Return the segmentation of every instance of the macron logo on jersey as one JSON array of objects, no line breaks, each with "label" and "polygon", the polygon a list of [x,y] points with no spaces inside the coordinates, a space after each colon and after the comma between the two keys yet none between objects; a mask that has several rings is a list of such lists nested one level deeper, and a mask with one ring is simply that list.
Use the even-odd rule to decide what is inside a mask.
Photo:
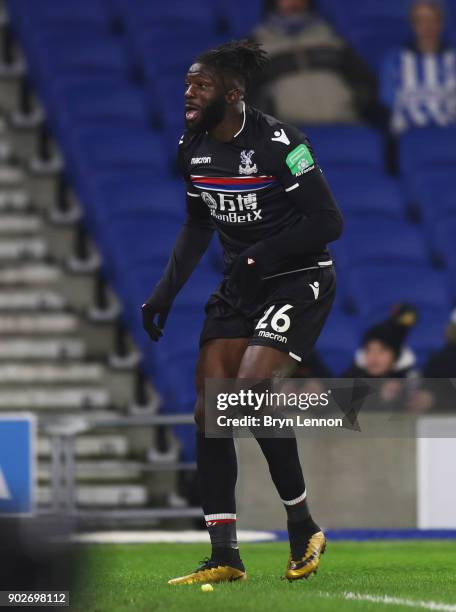
[{"label": "macron logo on jersey", "polygon": [[290,141],[285,132],[283,128],[274,132],[274,136],[270,139],[275,142],[280,142],[286,145],[290,145]]},{"label": "macron logo on jersey", "polygon": [[192,165],[205,164],[209,164],[213,161],[212,160],[211,156],[205,156],[201,157],[194,157],[191,159],[191,163]]}]

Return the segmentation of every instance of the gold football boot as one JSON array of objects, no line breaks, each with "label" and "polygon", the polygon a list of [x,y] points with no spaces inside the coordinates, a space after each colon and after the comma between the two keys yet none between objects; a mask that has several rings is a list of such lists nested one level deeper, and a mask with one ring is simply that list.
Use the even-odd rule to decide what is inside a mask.
[{"label": "gold football boot", "polygon": [[229,566],[220,564],[207,558],[202,563],[195,571],[187,575],[175,578],[168,581],[168,584],[172,585],[176,585],[200,583],[213,583],[228,582],[240,580],[246,580],[247,575],[244,569],[239,569]]},{"label": "gold football boot", "polygon": [[318,531],[309,538],[304,556],[299,559],[292,559],[292,556],[289,557],[285,574],[285,578],[291,581],[305,578],[306,579],[312,574],[317,572],[320,562],[321,555],[325,552],[326,546],[326,538],[322,531]]}]

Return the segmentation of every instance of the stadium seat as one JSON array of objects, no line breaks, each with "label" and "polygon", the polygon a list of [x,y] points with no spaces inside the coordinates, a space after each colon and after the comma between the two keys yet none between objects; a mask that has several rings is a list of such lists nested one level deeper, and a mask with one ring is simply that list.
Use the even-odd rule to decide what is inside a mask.
[{"label": "stadium seat", "polygon": [[105,220],[105,235],[110,244],[113,257],[126,269],[133,265],[146,265],[152,260],[166,263],[180,227],[180,218],[173,215],[162,215],[158,217],[154,211],[139,210],[110,218]]},{"label": "stadium seat", "polygon": [[456,164],[452,166],[428,169],[424,172],[417,171],[409,180],[409,187],[414,195],[413,198],[421,213],[421,216],[428,226],[432,227],[435,223],[443,220],[449,215],[456,213],[456,198],[454,194],[455,176]]},{"label": "stadium seat", "polygon": [[114,36],[99,37],[84,31],[77,35],[71,35],[71,32],[60,32],[53,34],[43,35],[33,41],[34,61],[40,74],[45,78],[52,79],[54,75],[67,75],[71,74],[90,75],[97,74],[101,76],[112,75],[128,78],[132,71],[123,44]]},{"label": "stadium seat", "polygon": [[359,342],[359,333],[356,322],[356,319],[345,314],[336,305],[331,312],[321,334],[317,342],[316,347],[325,364],[336,377],[342,375],[344,371],[349,367]]},{"label": "stadium seat", "polygon": [[223,16],[226,21],[228,26],[229,36],[233,38],[240,38],[251,35],[256,26],[261,22],[264,13],[263,2],[260,0],[251,0],[247,3],[242,0],[230,0],[230,3],[223,0],[216,0],[220,7],[219,11]]},{"label": "stadium seat", "polygon": [[383,218],[367,218],[362,214],[345,217],[345,228],[343,236],[336,244],[342,245],[345,251],[345,265],[356,265],[357,262],[388,263],[415,262],[426,267],[430,262],[430,255],[427,248],[425,239],[421,230],[407,222]]},{"label": "stadium seat", "polygon": [[437,127],[428,127],[410,130],[400,138],[399,149],[400,165],[403,175],[407,177],[416,173],[425,172],[441,168],[448,165],[456,168],[456,128],[452,127],[439,128]]},{"label": "stadium seat", "polygon": [[188,65],[184,68],[182,65],[181,71],[175,74],[166,74],[158,79],[153,78],[147,89],[147,95],[151,113],[157,120],[163,129],[166,145],[166,155],[171,159],[175,159],[177,154],[177,149],[179,140],[184,130],[184,92],[185,76]]},{"label": "stadium seat", "polygon": [[145,172],[141,174],[137,172],[131,173],[127,172],[97,175],[93,177],[92,182],[94,195],[97,199],[94,203],[98,210],[103,211],[107,214],[127,214],[132,211],[150,210],[158,214],[169,214],[184,219],[186,197],[183,181],[179,180],[172,180],[165,178],[155,179]]},{"label": "stadium seat", "polygon": [[206,26],[211,26],[215,28],[217,24],[217,19],[216,4],[205,0],[195,0],[190,3],[181,2],[181,0],[168,0],[165,2],[152,2],[149,0],[136,0],[133,2],[125,2],[123,12],[124,17],[130,27],[136,30],[141,27],[145,27],[159,23],[168,22],[174,19],[178,19],[187,21],[191,27]]},{"label": "stadium seat", "polygon": [[[162,78],[170,74],[180,77],[181,90],[185,90],[183,80],[188,68],[193,62],[194,58],[202,52],[214,47],[224,41],[213,30],[200,24],[198,28],[198,36],[194,36],[194,27],[189,26],[187,22],[173,20],[167,28],[158,24],[146,30],[143,35],[135,38],[134,45],[135,51],[144,68],[145,79],[150,82],[158,78],[161,86]],[[166,55],[157,55],[157,49],[167,48]]]},{"label": "stadium seat", "polygon": [[359,264],[353,267],[350,272],[349,287],[353,301],[358,313],[362,316],[380,320],[393,304],[402,301],[409,302],[422,311],[431,311],[438,307],[449,311],[450,305],[448,280],[444,272],[434,270],[429,266],[425,267],[421,264],[396,264],[392,263],[383,265],[382,264]]},{"label": "stadium seat", "polygon": [[104,274],[115,290],[124,308],[124,319],[139,345],[142,349],[147,339],[142,328],[140,313],[140,307],[162,275],[171,252],[180,227],[180,219],[170,216],[157,218],[157,214],[151,211],[138,211],[130,214],[117,215],[104,223],[97,241],[104,261]]},{"label": "stadium seat", "polygon": [[319,11],[328,17],[337,25],[349,28],[351,24],[357,23],[366,19],[375,18],[383,18],[387,17],[404,20],[406,19],[409,0],[399,0],[392,2],[378,2],[374,0],[365,0],[361,3],[357,0],[347,0],[342,4],[337,0],[316,0],[316,4]]},{"label": "stadium seat", "polygon": [[366,216],[382,217],[401,220],[405,217],[405,200],[399,185],[397,181],[375,170],[365,170],[361,172],[354,170],[348,171],[335,166],[327,169],[325,174],[343,214],[362,214]]},{"label": "stadium seat", "polygon": [[443,260],[450,258],[456,254],[456,207],[453,199],[453,207],[451,211],[449,206],[446,216],[436,219],[434,223],[431,227],[434,248],[441,256]]},{"label": "stadium seat", "polygon": [[416,326],[412,329],[408,339],[408,343],[416,353],[420,360],[433,351],[438,350],[442,345],[444,341],[445,330],[448,323],[449,312],[446,308],[436,307],[431,310],[425,309],[418,313],[418,320]]},{"label": "stadium seat", "polygon": [[143,166],[144,171],[167,172],[167,159],[162,152],[160,138],[151,130],[146,130],[140,127],[126,126],[120,125],[115,130],[110,127],[83,127],[76,132],[71,140],[73,147],[74,154],[78,156],[81,162],[81,166],[85,167],[90,174],[95,170],[108,167],[113,168],[117,166],[119,171],[127,170],[130,166],[134,167]]},{"label": "stadium seat", "polygon": [[360,23],[354,27],[350,27],[347,31],[347,38],[354,48],[367,62],[371,68],[376,74],[380,73],[384,58],[391,49],[400,48],[408,38],[408,31],[407,22],[401,19],[385,17],[384,18],[374,17]]},{"label": "stadium seat", "polygon": [[375,72],[378,72],[385,54],[392,48],[397,48],[407,43],[409,34],[407,15],[408,7],[408,0],[403,0],[383,2],[368,0],[361,2],[354,0],[348,0],[343,3],[332,0],[318,0],[317,5],[323,15],[331,21],[337,29],[371,66]]},{"label": "stadium seat", "polygon": [[49,85],[49,102],[60,120],[71,124],[84,122],[86,119],[90,122],[107,120],[112,122],[116,120],[123,126],[128,124],[139,125],[145,129],[148,122],[148,114],[145,96],[143,90],[130,84],[127,80],[106,77],[89,79],[82,77],[54,79]]},{"label": "stadium seat", "polygon": [[28,0],[11,0],[8,4],[11,14],[16,18],[17,22],[21,28],[39,28],[45,26],[51,26],[60,29],[70,28],[75,25],[81,25],[89,27],[94,26],[108,30],[109,26],[109,15],[106,10],[103,0],[99,0],[81,1],[77,3],[62,2],[61,0],[41,0],[38,2],[31,2]]},{"label": "stadium seat", "polygon": [[443,217],[431,225],[430,232],[431,242],[433,251],[441,263],[447,267],[452,295],[453,298],[456,302],[456,242],[455,238],[456,226],[456,211],[454,207],[451,216]]},{"label": "stadium seat", "polygon": [[315,150],[316,156],[324,171],[328,167],[337,167],[341,172],[345,167],[349,170],[356,169],[374,169],[380,171],[384,170],[383,136],[375,129],[360,126],[339,125],[338,126],[314,127],[303,128]]}]

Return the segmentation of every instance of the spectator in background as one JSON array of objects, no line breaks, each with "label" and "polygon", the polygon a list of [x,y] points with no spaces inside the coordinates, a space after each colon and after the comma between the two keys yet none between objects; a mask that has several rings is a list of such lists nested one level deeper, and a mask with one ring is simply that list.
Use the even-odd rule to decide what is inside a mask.
[{"label": "spectator in background", "polygon": [[392,412],[404,411],[407,407],[408,400],[410,393],[409,385],[404,379],[412,378],[416,379],[418,374],[415,368],[416,360],[413,351],[405,345],[406,338],[411,328],[415,325],[417,317],[416,310],[407,304],[399,304],[393,308],[389,318],[367,330],[363,338],[361,347],[356,353],[354,363],[344,375],[347,378],[357,378],[386,379],[373,386],[375,393],[371,398],[369,405],[371,409]]},{"label": "spectator in background", "polygon": [[372,327],[365,332],[361,347],[357,352],[353,363],[343,376],[353,378],[405,378],[414,372],[416,359],[412,350],[405,345],[406,338],[411,328],[415,325],[417,317],[416,310],[407,304],[399,304],[393,308],[391,315],[388,319]]},{"label": "spectator in background", "polygon": [[252,37],[262,44],[272,59],[259,81],[251,89],[254,93],[252,103],[265,111],[278,116],[284,121],[300,125],[326,123],[337,123],[358,122],[375,107],[376,95],[376,81],[365,64],[312,8],[310,0],[275,0],[273,10],[262,24],[257,27]]},{"label": "spectator in background", "polygon": [[384,61],[381,80],[381,95],[382,101],[390,111],[392,132],[398,134],[412,127],[422,127],[432,125],[444,127],[456,122],[456,51],[444,44],[443,35],[445,18],[443,5],[437,0],[415,0],[411,6],[410,19],[414,39],[411,45],[400,50],[392,51]]}]

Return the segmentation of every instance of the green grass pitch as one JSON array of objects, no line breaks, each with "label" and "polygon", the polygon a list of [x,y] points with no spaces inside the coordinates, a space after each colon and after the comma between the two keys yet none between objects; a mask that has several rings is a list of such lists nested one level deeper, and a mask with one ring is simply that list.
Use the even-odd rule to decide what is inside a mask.
[{"label": "green grass pitch", "polygon": [[157,611],[178,612],[202,612],[212,610],[223,612],[265,611],[278,612],[287,610],[326,611],[415,610],[441,610],[445,612],[456,611],[456,542],[448,541],[372,542],[329,542],[318,573],[308,579],[291,583],[280,580],[287,558],[286,543],[244,544],[241,550],[248,574],[248,581],[240,583],[214,585],[214,592],[205,593],[200,590],[200,585],[180,586],[168,586],[167,579],[190,572],[208,552],[208,545],[198,544],[91,545],[85,549],[79,589],[73,596],[71,609],[83,612]]}]

